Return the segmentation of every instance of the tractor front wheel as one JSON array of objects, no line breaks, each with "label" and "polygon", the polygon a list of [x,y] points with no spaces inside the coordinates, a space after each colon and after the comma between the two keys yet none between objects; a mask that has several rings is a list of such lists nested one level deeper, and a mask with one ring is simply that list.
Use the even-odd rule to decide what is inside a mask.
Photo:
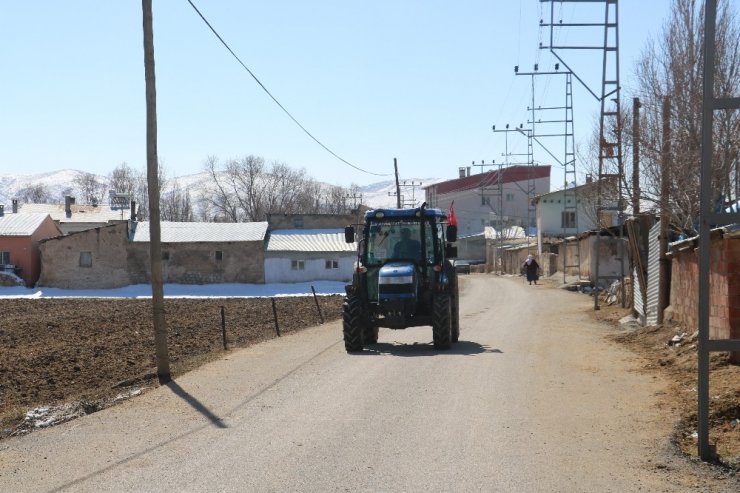
[{"label": "tractor front wheel", "polygon": [[362,304],[359,298],[352,296],[347,296],[343,304],[343,332],[346,352],[358,352],[363,350],[363,317]]},{"label": "tractor front wheel", "polygon": [[450,349],[452,340],[451,300],[449,294],[445,293],[439,293],[434,297],[432,318],[433,340],[435,349]]}]

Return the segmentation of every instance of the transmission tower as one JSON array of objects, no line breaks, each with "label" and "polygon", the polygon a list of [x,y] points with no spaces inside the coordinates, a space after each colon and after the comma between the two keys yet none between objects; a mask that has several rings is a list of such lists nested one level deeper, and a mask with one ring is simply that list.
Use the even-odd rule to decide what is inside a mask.
[{"label": "transmission tower", "polygon": [[[709,443],[710,393],[710,352],[740,351],[740,338],[714,339],[710,337],[710,310],[714,301],[710,298],[718,291],[710,288],[711,256],[711,234],[709,225],[740,223],[740,213],[736,208],[716,209],[716,198],[720,190],[715,190],[712,183],[713,163],[713,151],[716,138],[713,134],[714,111],[729,110],[740,111],[740,94],[715,94],[715,72],[717,68],[717,0],[707,0],[704,7],[704,55],[702,109],[702,148],[700,172],[700,221],[698,257],[699,267],[698,332],[698,382],[697,386],[698,402],[698,452],[703,461],[715,460],[715,446]],[[733,201],[737,201],[737,194]]]},{"label": "transmission tower", "polygon": [[[622,139],[620,98],[618,4],[618,0],[540,0],[540,3],[550,3],[550,22],[539,21],[541,26],[549,29],[549,43],[539,48],[549,50],[600,103],[599,136],[599,168],[598,173],[596,214],[598,231],[594,248],[595,265],[594,278],[597,288],[600,280],[609,281],[619,279],[622,284],[622,306],[625,307],[624,284],[624,258],[625,254],[624,241],[624,172],[622,154]],[[619,275],[603,275],[600,271],[601,257],[601,231],[604,226],[608,226],[603,219],[604,213],[609,211],[616,212],[619,229],[619,251],[620,271]],[[588,85],[566,62],[564,53],[571,50],[581,50],[600,51],[602,55],[602,74],[600,88],[596,90]],[[603,4],[603,17],[591,22],[564,22],[560,19],[555,19],[555,2],[560,3]],[[556,31],[564,29],[582,30],[578,39],[588,39],[589,33],[595,28],[603,29],[602,44],[585,44],[561,45],[556,40]],[[617,188],[616,204],[604,204],[605,186]],[[599,310],[598,291],[594,297],[594,309]]]},{"label": "transmission tower", "polygon": [[416,207],[416,201],[415,197],[416,189],[422,186],[422,181],[417,182],[413,181],[404,180],[398,185],[402,189],[410,189],[411,193],[411,198],[406,200],[404,194],[401,195],[401,201],[402,207]]},{"label": "transmission tower", "polygon": [[[527,165],[527,182],[526,189],[519,187],[525,192],[527,199],[527,211],[525,227],[525,233],[528,249],[530,248],[529,241],[529,231],[536,226],[536,207],[534,204],[534,199],[536,195],[536,182],[534,157],[533,148],[533,131],[529,128],[524,128],[523,123],[518,127],[511,128],[507,123],[504,129],[498,129],[493,124],[492,129],[494,133],[503,133],[505,137],[505,163],[507,167],[513,165]],[[508,140],[511,133],[517,134],[524,137],[527,143],[527,151],[524,153],[514,153],[509,151],[509,145]],[[500,169],[498,175],[500,193],[499,198],[502,209],[503,205],[503,195],[502,182],[504,170]],[[515,157],[518,161],[513,162],[509,161],[511,157]],[[525,161],[520,161],[523,157]]]},{"label": "transmission tower", "polygon": [[[569,71],[559,71],[559,63],[555,63],[555,71],[539,71],[536,63],[534,72],[519,72],[519,66],[515,67],[515,75],[520,76],[531,76],[531,106],[526,109],[531,112],[531,120],[528,120],[532,134],[532,140],[548,153],[552,159],[562,167],[564,172],[563,189],[563,209],[561,222],[563,241],[561,254],[563,261],[563,284],[570,269],[580,279],[580,250],[579,241],[575,242],[573,255],[567,256],[567,240],[569,230],[578,231],[578,198],[575,190],[576,182],[576,168],[572,87],[572,80],[573,74]],[[565,100],[563,106],[536,106],[535,101],[535,76],[564,76],[565,82]],[[559,159],[545,143],[545,139],[557,138],[563,140],[563,155]]]}]

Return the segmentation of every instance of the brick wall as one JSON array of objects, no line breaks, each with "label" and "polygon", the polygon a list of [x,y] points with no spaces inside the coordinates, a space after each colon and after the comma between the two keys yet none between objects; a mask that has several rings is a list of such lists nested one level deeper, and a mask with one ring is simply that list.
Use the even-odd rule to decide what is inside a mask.
[{"label": "brick wall", "polygon": [[[709,327],[710,339],[740,339],[740,238],[723,239],[718,237],[712,241],[710,257]],[[699,274],[697,249],[693,248],[693,242],[689,247],[672,253],[670,303],[677,321],[691,331],[698,330],[698,282]],[[740,352],[735,352],[732,356],[733,362],[740,363]]]}]

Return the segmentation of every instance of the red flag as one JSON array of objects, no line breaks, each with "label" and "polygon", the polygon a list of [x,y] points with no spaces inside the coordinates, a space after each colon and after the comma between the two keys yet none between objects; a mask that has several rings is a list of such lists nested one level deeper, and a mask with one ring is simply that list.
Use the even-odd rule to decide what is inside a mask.
[{"label": "red flag", "polygon": [[448,224],[456,226],[457,225],[457,221],[453,206],[454,206],[454,199],[449,206],[448,217]]}]

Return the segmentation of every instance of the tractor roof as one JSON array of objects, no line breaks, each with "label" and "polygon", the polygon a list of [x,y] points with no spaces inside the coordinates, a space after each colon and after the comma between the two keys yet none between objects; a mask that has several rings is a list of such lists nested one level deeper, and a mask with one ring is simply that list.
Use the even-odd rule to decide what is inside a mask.
[{"label": "tractor roof", "polygon": [[[420,217],[421,209],[406,209],[384,208],[367,211],[365,214],[365,219],[382,218],[413,218]],[[441,210],[436,208],[424,209],[424,216],[429,217],[446,218],[447,214]]]}]

